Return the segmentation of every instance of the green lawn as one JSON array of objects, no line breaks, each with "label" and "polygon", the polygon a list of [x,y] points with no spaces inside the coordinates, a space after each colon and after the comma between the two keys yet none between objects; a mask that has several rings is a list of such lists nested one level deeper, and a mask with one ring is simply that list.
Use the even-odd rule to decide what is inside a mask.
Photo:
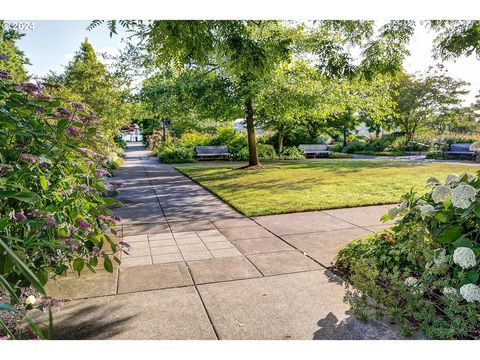
[{"label": "green lawn", "polygon": [[211,165],[178,165],[176,168],[220,197],[245,215],[251,216],[368,205],[394,203],[400,201],[400,196],[414,187],[417,192],[425,192],[425,182],[431,175],[443,180],[449,173],[476,172],[480,167],[471,165],[439,163],[419,164],[397,161],[369,160],[347,160],[343,159],[311,162],[280,163],[268,164],[279,168],[259,170],[235,170],[235,166]]}]

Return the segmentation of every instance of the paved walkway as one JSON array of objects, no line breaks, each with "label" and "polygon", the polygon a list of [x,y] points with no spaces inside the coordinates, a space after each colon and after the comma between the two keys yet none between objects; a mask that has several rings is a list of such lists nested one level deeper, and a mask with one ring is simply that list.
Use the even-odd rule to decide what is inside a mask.
[{"label": "paved walkway", "polygon": [[113,274],[100,270],[95,274],[84,273],[79,279],[72,275],[59,280],[60,288],[51,283],[48,288],[49,295],[70,299],[63,310],[55,312],[54,338],[71,339],[396,339],[400,336],[388,326],[377,322],[363,324],[351,316],[348,306],[343,302],[344,286],[342,279],[327,270],[339,248],[351,240],[384,229],[378,219],[388,208],[380,206],[246,218],[168,165],[162,165],[140,145],[129,145],[124,165],[117,171],[116,180],[125,183],[118,197],[126,206],[116,212],[123,218],[120,234],[133,247],[130,255],[122,255],[122,265],[115,268]]}]

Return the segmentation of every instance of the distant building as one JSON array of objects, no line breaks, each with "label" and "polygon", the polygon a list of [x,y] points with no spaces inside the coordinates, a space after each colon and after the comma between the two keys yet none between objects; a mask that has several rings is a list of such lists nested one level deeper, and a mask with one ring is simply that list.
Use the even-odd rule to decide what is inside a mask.
[{"label": "distant building", "polygon": [[132,124],[134,125],[121,130],[121,134],[124,141],[129,142],[141,142],[142,140],[142,136],[141,131],[138,125],[139,124]]}]

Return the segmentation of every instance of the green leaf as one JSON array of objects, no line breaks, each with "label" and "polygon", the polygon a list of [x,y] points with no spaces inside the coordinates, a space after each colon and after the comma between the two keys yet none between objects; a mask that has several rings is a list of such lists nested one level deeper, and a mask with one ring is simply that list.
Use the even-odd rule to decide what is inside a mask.
[{"label": "green leaf", "polygon": [[435,219],[442,223],[447,223],[449,220],[448,216],[448,212],[443,210],[441,210],[435,214]]},{"label": "green leaf", "polygon": [[80,275],[81,272],[84,266],[84,263],[82,259],[78,258],[73,261],[73,269]]},{"label": "green leaf", "polygon": [[452,245],[455,247],[453,248],[464,247],[471,248],[471,249],[475,248],[475,246],[474,242],[466,238],[463,238],[463,237],[453,242]]},{"label": "green leaf", "polygon": [[113,266],[111,261],[108,255],[106,254],[103,255],[104,261],[104,267],[106,271],[112,273],[113,271]]},{"label": "green leaf", "polygon": [[17,199],[17,200],[29,203],[34,203],[38,201],[39,201],[40,198],[36,193],[32,192],[24,191],[26,192],[21,192],[13,194],[11,197]]},{"label": "green leaf", "polygon": [[0,248],[3,248],[12,259],[15,263],[15,264],[18,269],[25,277],[41,294],[46,295],[45,291],[41,283],[35,275],[28,267],[16,254],[1,238],[0,240]]},{"label": "green leaf", "polygon": [[385,222],[389,221],[390,219],[388,215],[389,214],[384,214],[380,219],[380,221]]},{"label": "green leaf", "polygon": [[7,218],[1,218],[0,221],[0,230],[2,230],[7,227],[9,223],[9,219]]},{"label": "green leaf", "polygon": [[47,190],[48,188],[48,182],[45,176],[41,175],[39,178],[40,182],[40,184],[43,190]]},{"label": "green leaf", "polygon": [[477,282],[479,278],[479,274],[474,270],[470,270],[465,273],[466,278],[469,282],[470,283],[475,283]]},{"label": "green leaf", "polygon": [[2,276],[0,274],[0,285],[7,291],[11,298],[15,303],[19,303],[20,301],[20,300],[15,290],[11,284]]},{"label": "green leaf", "polygon": [[453,242],[461,237],[461,231],[459,227],[455,225],[451,225],[451,226],[446,227],[444,231],[438,236],[434,239],[436,243],[445,244],[449,244]]},{"label": "green leaf", "polygon": [[121,260],[117,257],[115,256],[113,257],[115,262],[120,265],[121,264]]},{"label": "green leaf", "polygon": [[93,266],[91,267],[96,267],[98,263],[98,258],[94,257],[91,257],[89,261],[89,265]]}]

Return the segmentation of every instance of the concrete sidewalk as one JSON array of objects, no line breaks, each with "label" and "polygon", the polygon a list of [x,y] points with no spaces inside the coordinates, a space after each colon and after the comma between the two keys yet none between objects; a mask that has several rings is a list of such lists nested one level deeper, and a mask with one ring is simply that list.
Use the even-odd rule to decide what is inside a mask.
[{"label": "concrete sidewalk", "polygon": [[169,166],[161,164],[141,146],[129,144],[124,165],[117,172],[116,180],[125,183],[118,197],[126,206],[116,212],[123,218],[120,234],[133,247],[130,255],[122,255],[122,265],[115,267],[113,274],[100,270],[95,274],[84,273],[79,279],[71,275],[59,280],[60,288],[50,283],[47,290],[52,296],[70,299],[63,310],[55,311],[54,337],[64,339],[396,339],[401,337],[391,327],[377,322],[363,324],[351,316],[348,306],[343,302],[344,286],[342,279],[327,270],[337,251],[350,240],[381,230],[387,226],[378,220],[388,207],[380,206],[246,218],[213,195]]}]

